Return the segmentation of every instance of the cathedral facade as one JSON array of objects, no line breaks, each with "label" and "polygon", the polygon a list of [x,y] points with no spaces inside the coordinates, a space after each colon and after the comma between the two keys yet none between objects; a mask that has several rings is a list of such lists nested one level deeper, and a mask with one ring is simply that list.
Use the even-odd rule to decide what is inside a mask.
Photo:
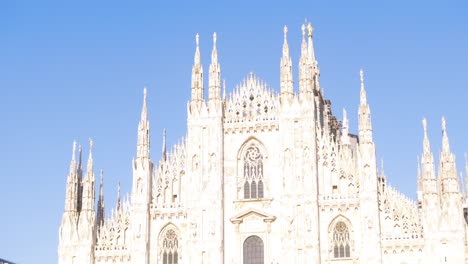
[{"label": "cathedral facade", "polygon": [[387,184],[383,168],[378,172],[372,132],[371,113],[367,100],[363,73],[361,69],[360,99],[357,136],[349,132],[349,121],[344,110],[342,122],[333,115],[330,101],[324,98],[319,81],[320,73],[313,45],[311,24],[302,26],[302,39],[297,92],[293,89],[294,83],[286,26],[280,68],[280,93],[276,92],[251,72],[229,95],[222,94],[221,71],[217,53],[215,33],[209,72],[208,95],[205,99],[204,79],[197,34],[194,64],[192,69],[191,98],[187,105],[187,136],[166,152],[165,142],[159,162],[153,162],[150,157],[150,125],[147,117],[146,88],[138,131],[136,156],[131,163],[133,170],[132,190],[128,198],[118,202],[110,216],[105,217],[102,174],[98,197],[95,197],[95,178],[91,140],[86,171],[82,170],[81,146],[77,152],[75,142],[66,186],[65,209],[60,227],[58,252],[60,264],[95,264],[108,263],[165,264],[197,263],[210,264],[364,263],[467,263],[467,226],[464,216],[465,201],[453,154],[450,149],[445,120],[442,120],[443,146],[438,164],[434,160],[426,130],[426,120],[423,120],[423,147],[418,176],[418,199],[412,201]]}]

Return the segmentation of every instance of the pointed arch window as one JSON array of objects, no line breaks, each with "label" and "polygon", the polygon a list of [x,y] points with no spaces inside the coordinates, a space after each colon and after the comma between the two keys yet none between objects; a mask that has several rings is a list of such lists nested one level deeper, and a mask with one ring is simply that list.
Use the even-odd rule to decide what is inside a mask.
[{"label": "pointed arch window", "polygon": [[249,237],[244,241],[243,248],[243,264],[264,264],[264,245],[263,240],[259,237],[254,235]]},{"label": "pointed arch window", "polygon": [[340,221],[335,226],[333,230],[332,242],[333,248],[333,257],[336,258],[349,258],[350,256],[350,246],[351,246],[349,230],[346,224],[345,223]]},{"label": "pointed arch window", "polygon": [[164,264],[178,264],[179,239],[174,229],[170,228],[165,232],[161,238],[162,240],[162,246],[161,250],[162,262]]},{"label": "pointed arch window", "polygon": [[244,190],[244,199],[256,199],[264,197],[263,169],[263,156],[257,146],[253,145],[246,150],[244,158],[244,184],[243,182]]}]

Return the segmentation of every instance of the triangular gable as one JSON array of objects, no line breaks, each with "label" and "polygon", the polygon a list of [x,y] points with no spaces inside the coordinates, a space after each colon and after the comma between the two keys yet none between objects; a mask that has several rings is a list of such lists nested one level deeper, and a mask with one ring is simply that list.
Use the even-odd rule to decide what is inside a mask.
[{"label": "triangular gable", "polygon": [[255,215],[263,219],[264,222],[270,222],[270,223],[276,220],[276,217],[267,213],[261,211],[257,209],[256,209],[251,208],[247,210],[242,212],[231,218],[230,219],[231,222],[235,224],[239,224],[243,222],[244,219],[251,215]]}]

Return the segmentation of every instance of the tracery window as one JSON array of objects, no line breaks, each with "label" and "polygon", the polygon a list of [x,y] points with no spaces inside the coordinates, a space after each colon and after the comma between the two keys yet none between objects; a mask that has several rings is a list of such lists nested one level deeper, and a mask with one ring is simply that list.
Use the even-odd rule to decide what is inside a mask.
[{"label": "tracery window", "polygon": [[262,239],[259,237],[254,235],[249,237],[244,241],[243,248],[243,264],[264,264],[264,245]]},{"label": "tracery window", "polygon": [[162,263],[165,264],[177,264],[178,262],[178,253],[179,243],[178,238],[176,232],[172,229],[168,229],[161,239],[163,239],[162,244],[162,252],[161,250],[162,258]]},{"label": "tracery window", "polygon": [[333,248],[333,254],[334,258],[349,258],[350,256],[350,238],[349,231],[347,225],[343,222],[339,221],[335,226],[333,232],[332,242]]},{"label": "tracery window", "polygon": [[258,147],[251,145],[246,151],[244,158],[244,199],[256,199],[264,197],[263,169],[263,157]]}]

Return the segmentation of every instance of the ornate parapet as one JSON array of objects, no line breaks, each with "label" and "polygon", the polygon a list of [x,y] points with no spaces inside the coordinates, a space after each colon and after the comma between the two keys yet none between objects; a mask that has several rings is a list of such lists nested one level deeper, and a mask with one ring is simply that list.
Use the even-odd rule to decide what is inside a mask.
[{"label": "ornate parapet", "polygon": [[246,124],[247,127],[255,123],[259,122],[263,124],[261,127],[269,127],[268,123],[276,123],[278,116],[279,97],[274,92],[265,82],[258,78],[252,73],[250,73],[233,92],[226,101],[224,111],[225,115],[224,122],[225,126],[229,127],[229,124],[236,124],[236,127],[243,127],[239,124]]}]

